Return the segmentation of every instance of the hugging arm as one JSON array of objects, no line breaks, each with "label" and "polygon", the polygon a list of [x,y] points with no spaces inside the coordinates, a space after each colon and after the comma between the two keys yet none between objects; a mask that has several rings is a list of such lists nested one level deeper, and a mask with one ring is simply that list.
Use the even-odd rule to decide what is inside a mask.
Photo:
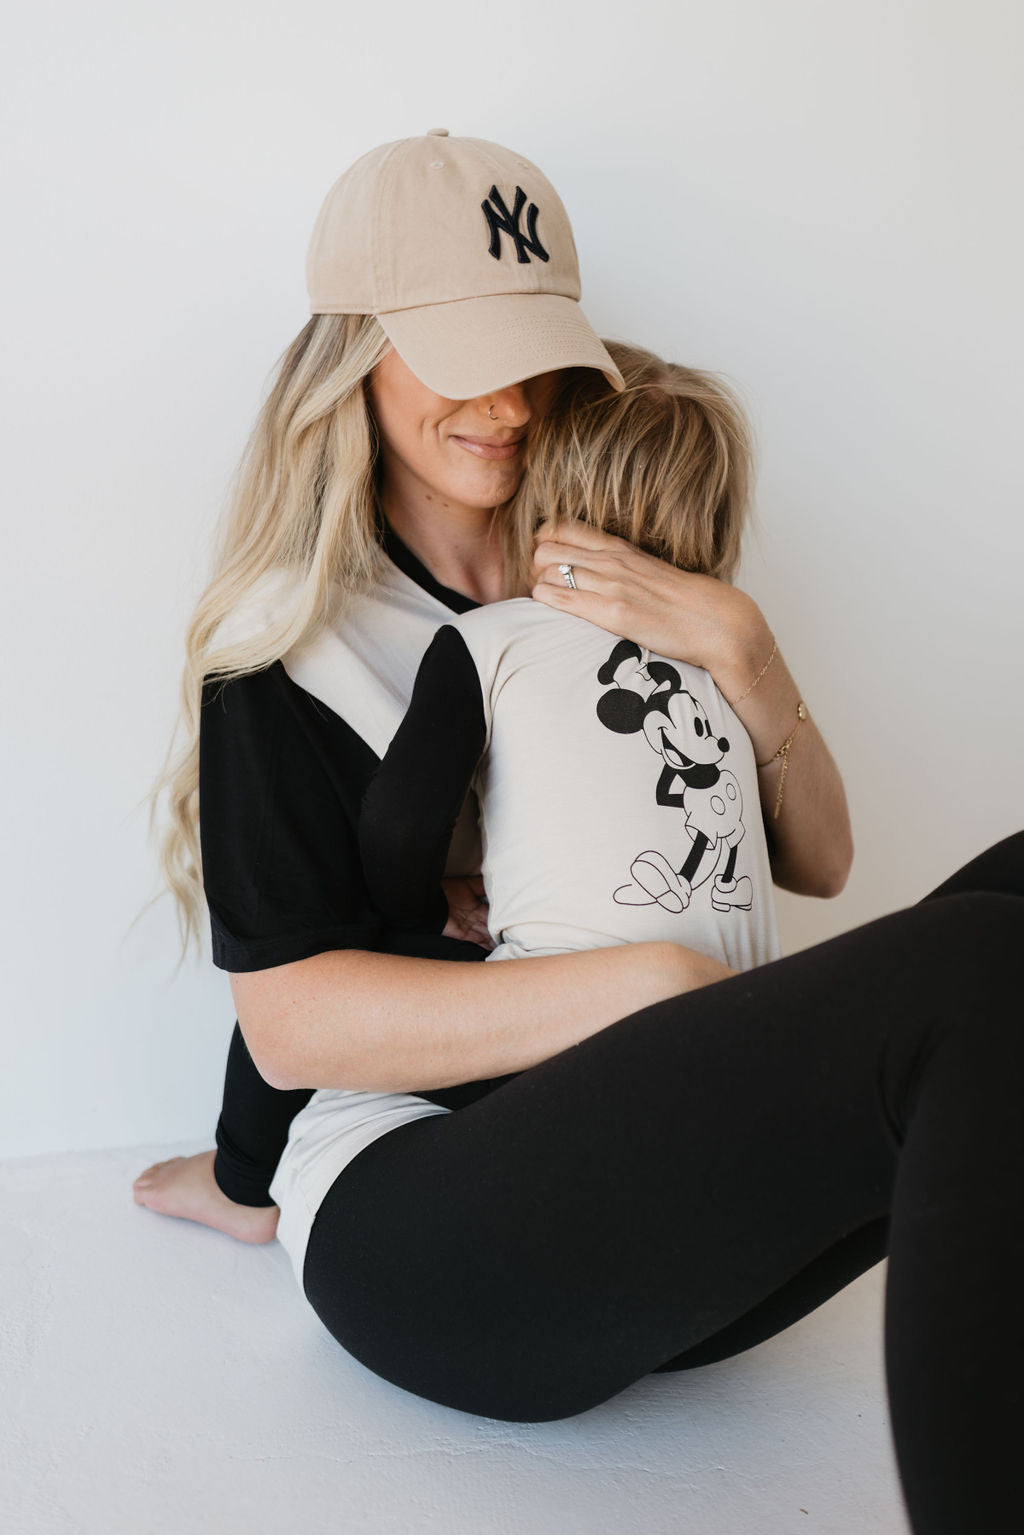
[{"label": "hugging arm", "polygon": [[[674,944],[652,943],[496,964],[450,962],[484,959],[481,946],[442,935],[442,917],[417,933],[388,922],[370,898],[359,856],[357,828],[361,799],[380,763],[368,745],[326,705],[292,681],[279,661],[262,672],[207,685],[200,731],[200,786],[203,880],[212,919],[214,962],[228,972],[249,1062],[238,1039],[233,1055],[249,1073],[245,1092],[227,1104],[218,1141],[236,1176],[223,1191],[239,1202],[262,1203],[297,1100],[282,1102],[276,1090],[302,1091],[316,1087],[421,1092],[490,1079],[529,1067],[649,1003],[719,978],[725,967]],[[239,1176],[254,1135],[258,1141],[262,1188]]]},{"label": "hugging arm", "polygon": [[440,930],[447,918],[448,906],[442,883],[453,830],[484,747],[486,724],[478,671],[459,631],[449,624],[440,627],[420,662],[409,708],[363,798],[359,822],[359,850],[371,897],[389,921],[404,928]]},{"label": "hugging arm", "polygon": [[[845,884],[854,855],[849,812],[840,772],[809,710],[793,741],[784,793],[779,803],[784,762],[776,753],[795,728],[801,693],[775,645],[775,638],[754,599],[716,577],[684,571],[637,548],[626,541],[577,521],[572,527],[545,525],[534,553],[534,598],[587,619],[661,655],[689,662],[708,670],[749,734],[758,768],[758,783],[774,883],[795,893],[825,897],[837,895]],[[557,568],[562,561],[576,562],[578,588],[567,590]]]}]

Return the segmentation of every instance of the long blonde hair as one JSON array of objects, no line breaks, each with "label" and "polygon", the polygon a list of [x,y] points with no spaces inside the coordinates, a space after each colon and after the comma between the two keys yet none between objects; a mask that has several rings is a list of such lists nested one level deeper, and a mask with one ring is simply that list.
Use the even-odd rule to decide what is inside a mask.
[{"label": "long blonde hair", "polygon": [[[167,801],[157,852],[162,875],[176,903],[183,960],[201,931],[204,903],[199,826],[199,722],[204,678],[226,680],[261,670],[313,639],[340,613],[347,597],[373,588],[387,567],[378,536],[377,433],[364,382],[391,346],[374,316],[314,315],[284,354],[242,459],[214,554],[213,572],[187,628],[178,721],[162,768],[149,795],[151,835]],[[729,578],[738,555],[750,477],[749,434],[741,409],[711,375],[669,365],[642,349],[608,342],[628,387],[620,396],[593,370],[565,370],[552,409],[531,433],[524,479],[514,499],[493,513],[505,560],[505,596],[521,595],[531,563],[535,530],[544,517],[586,520],[685,567]],[[253,622],[232,622],[244,609]]]},{"label": "long blonde hair", "polygon": [[502,522],[506,565],[506,585],[510,594],[528,591],[534,531],[546,517],[556,524],[580,521],[625,539],[657,557],[686,570],[731,581],[736,568],[753,485],[753,433],[739,401],[718,375],[667,362],[641,347],[606,340],[606,346],[624,377],[625,389],[618,393],[599,372],[575,370],[562,380],[549,411],[533,433],[523,481]]},{"label": "long blonde hair", "polygon": [[[264,669],[293,648],[310,642],[336,615],[345,596],[372,588],[387,564],[377,538],[376,429],[362,383],[391,345],[373,316],[314,315],[284,354],[245,451],[214,553],[213,572],[186,630],[186,657],[180,691],[180,714],[166,757],[149,795],[151,836],[166,796],[166,823],[158,842],[160,871],[176,902],[182,959],[199,936],[204,905],[199,834],[199,724],[203,679],[227,679]],[[232,626],[231,619],[261,589],[274,596],[263,608],[264,624]]]}]

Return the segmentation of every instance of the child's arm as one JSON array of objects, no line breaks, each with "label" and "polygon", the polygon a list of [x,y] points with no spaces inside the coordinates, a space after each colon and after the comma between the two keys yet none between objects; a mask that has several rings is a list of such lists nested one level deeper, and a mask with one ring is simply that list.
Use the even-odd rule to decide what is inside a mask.
[{"label": "child's arm", "polygon": [[484,745],[486,725],[478,672],[460,633],[452,625],[438,629],[419,666],[408,710],[362,800],[359,829],[360,855],[370,894],[382,913],[399,926],[440,932],[448,920],[448,902],[441,882],[453,830]]}]

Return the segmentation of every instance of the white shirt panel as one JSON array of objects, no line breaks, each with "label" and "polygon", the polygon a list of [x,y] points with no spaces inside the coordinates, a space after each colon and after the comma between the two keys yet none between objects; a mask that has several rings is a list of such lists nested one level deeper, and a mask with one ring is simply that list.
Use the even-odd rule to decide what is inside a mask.
[{"label": "white shirt panel", "polygon": [[[743,970],[778,957],[780,953],[771,876],[753,752],[747,732],[705,669],[651,655],[671,667],[678,698],[670,719],[661,705],[629,734],[613,732],[597,715],[598,701],[617,687],[597,680],[619,639],[589,622],[527,598],[482,607],[448,621],[461,633],[480,674],[487,732],[485,755],[476,777],[482,819],[483,873],[490,899],[490,928],[499,947],[490,959],[668,938]],[[687,783],[687,767],[671,773],[670,791],[681,803],[657,804],[658,783],[683,752],[692,778],[715,778],[713,784]],[[641,704],[655,686],[637,674],[639,663],[617,670]],[[708,841],[690,881],[681,874],[698,836]],[[724,877],[734,848],[736,864],[729,882]]]}]

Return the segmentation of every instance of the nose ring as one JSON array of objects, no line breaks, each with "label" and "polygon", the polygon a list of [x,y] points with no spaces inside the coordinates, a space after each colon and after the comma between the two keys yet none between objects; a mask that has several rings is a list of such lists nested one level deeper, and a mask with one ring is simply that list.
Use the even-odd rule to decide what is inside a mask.
[{"label": "nose ring", "polygon": [[498,419],[492,414],[493,410],[493,403],[492,401],[488,408],[488,416],[492,421],[496,421]]}]

